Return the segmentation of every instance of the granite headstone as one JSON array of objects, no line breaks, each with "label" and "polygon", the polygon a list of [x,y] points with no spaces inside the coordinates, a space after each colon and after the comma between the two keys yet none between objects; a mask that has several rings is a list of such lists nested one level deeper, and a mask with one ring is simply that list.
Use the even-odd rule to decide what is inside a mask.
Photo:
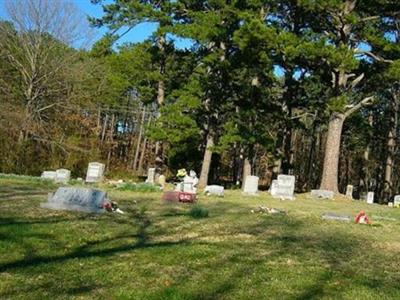
[{"label": "granite headstone", "polygon": [[104,203],[108,201],[106,192],[99,190],[86,188],[66,187],[60,187],[54,194],[52,193],[49,194],[47,203],[42,203],[41,207],[50,209],[59,210],[69,210],[86,212],[91,213],[100,213],[104,211],[103,207]]}]

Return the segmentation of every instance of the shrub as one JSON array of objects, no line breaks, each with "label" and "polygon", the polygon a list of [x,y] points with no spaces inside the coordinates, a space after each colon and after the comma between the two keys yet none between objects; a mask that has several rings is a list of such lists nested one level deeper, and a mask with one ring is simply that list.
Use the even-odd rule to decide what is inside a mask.
[{"label": "shrub", "polygon": [[192,217],[197,219],[202,218],[207,218],[209,216],[209,212],[206,208],[198,206],[194,206],[196,207],[192,207],[188,214]]}]

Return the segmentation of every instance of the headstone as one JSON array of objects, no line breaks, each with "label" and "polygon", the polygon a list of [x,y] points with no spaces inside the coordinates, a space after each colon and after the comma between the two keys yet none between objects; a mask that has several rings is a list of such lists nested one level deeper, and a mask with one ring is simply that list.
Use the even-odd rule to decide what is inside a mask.
[{"label": "headstone", "polygon": [[342,215],[334,213],[326,213],[322,215],[322,219],[327,220],[333,220],[347,222],[351,222],[352,218],[351,216],[347,215]]},{"label": "headstone", "polygon": [[243,189],[243,193],[250,195],[257,195],[258,191],[258,185],[259,177],[255,176],[247,176],[245,180],[244,188]]},{"label": "headstone", "polygon": [[54,180],[56,179],[56,171],[44,171],[43,173],[42,171],[41,178],[47,179]]},{"label": "headstone", "polygon": [[188,193],[196,193],[197,191],[197,185],[199,181],[198,177],[197,179],[197,175],[192,169],[189,174],[190,175],[185,175],[184,179],[183,177],[183,182],[178,183],[175,189],[175,191],[178,191]]},{"label": "headstone", "polygon": [[164,175],[160,175],[158,178],[158,183],[164,190],[166,183],[166,177]]},{"label": "headstone", "polygon": [[393,207],[399,208],[400,206],[400,195],[396,195],[394,198]]},{"label": "headstone", "polygon": [[42,203],[41,207],[50,209],[59,210],[69,210],[86,212],[91,213],[100,213],[104,211],[103,206],[108,201],[106,192],[99,190],[86,188],[66,187],[60,187],[54,194],[50,193],[48,199],[48,203]]},{"label": "headstone", "polygon": [[289,175],[278,175],[277,184],[277,188],[276,197],[279,197],[285,199],[290,199],[290,200],[294,199],[295,180],[295,176]]},{"label": "headstone", "polygon": [[276,180],[272,180],[270,189],[270,193],[273,197],[276,196],[277,196],[278,190],[278,181]]},{"label": "headstone", "polygon": [[55,181],[58,183],[62,183],[66,184],[70,180],[70,176],[71,174],[70,170],[64,169],[60,169],[56,170],[56,176]]},{"label": "headstone", "polygon": [[224,195],[224,187],[219,185],[209,185],[208,187],[207,185],[204,191],[206,195],[215,195],[221,197],[225,196]]},{"label": "headstone", "polygon": [[354,188],[353,185],[347,185],[346,190],[346,197],[353,199],[353,192]]},{"label": "headstone", "polygon": [[367,197],[367,203],[369,204],[373,204],[374,202],[374,192],[368,192]]},{"label": "headstone", "polygon": [[86,175],[86,182],[91,183],[95,183],[100,182],[104,179],[103,178],[105,167],[105,165],[101,163],[96,162],[92,162],[88,164],[87,174]]},{"label": "headstone", "polygon": [[331,199],[335,198],[334,197],[334,193],[333,191],[325,190],[311,190],[311,196],[314,198]]},{"label": "headstone", "polygon": [[149,168],[148,171],[147,178],[145,182],[147,183],[154,184],[155,177],[155,173],[156,169],[154,168]]}]

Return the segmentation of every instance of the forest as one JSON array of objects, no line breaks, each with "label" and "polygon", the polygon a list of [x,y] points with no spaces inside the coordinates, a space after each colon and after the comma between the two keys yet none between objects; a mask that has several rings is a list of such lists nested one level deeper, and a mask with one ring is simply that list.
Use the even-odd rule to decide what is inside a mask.
[{"label": "forest", "polygon": [[[0,19],[0,172],[39,176],[44,169],[63,167],[70,169],[74,176],[84,176],[89,161],[99,161],[106,164],[107,176],[141,178],[151,166],[171,179],[179,168],[194,169],[200,176],[199,186],[204,187],[209,183],[219,183],[231,188],[239,188],[246,175],[257,175],[265,189],[278,174],[296,175],[296,192],[304,192],[317,188],[343,193],[348,184],[354,185],[357,198],[373,190],[380,203],[385,203],[400,191],[399,115],[400,111],[400,2],[396,0],[210,0],[142,1],[136,0],[90,1],[104,11],[101,17],[85,16],[69,1],[26,0],[22,6],[19,1],[6,1],[7,18]],[[157,23],[157,29],[151,37],[143,42],[116,44],[121,37],[140,23]],[[91,28],[107,28],[107,34],[88,46]],[[177,39],[184,40],[187,47],[177,47]]]}]

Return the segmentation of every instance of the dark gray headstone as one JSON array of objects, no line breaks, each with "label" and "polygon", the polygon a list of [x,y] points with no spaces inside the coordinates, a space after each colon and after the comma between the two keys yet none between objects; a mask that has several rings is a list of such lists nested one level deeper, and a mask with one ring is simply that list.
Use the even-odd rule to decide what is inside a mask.
[{"label": "dark gray headstone", "polygon": [[86,188],[66,187],[61,187],[53,194],[49,194],[48,201],[47,203],[42,203],[40,207],[47,208],[57,210],[69,210],[86,212],[91,213],[99,213],[104,212],[103,205],[107,200],[107,193],[103,191],[99,190]]}]

